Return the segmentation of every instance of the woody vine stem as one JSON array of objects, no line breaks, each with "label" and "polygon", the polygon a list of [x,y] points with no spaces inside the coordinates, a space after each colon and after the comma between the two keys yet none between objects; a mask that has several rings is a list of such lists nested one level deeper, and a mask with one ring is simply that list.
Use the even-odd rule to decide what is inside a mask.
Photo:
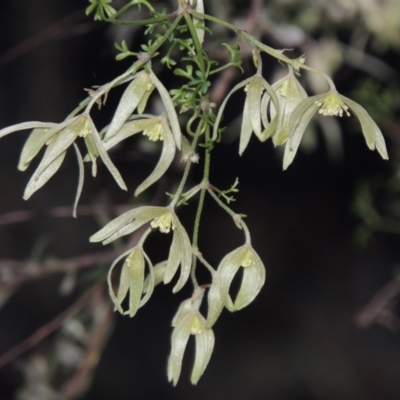
[{"label": "woody vine stem", "polygon": [[[324,73],[305,64],[305,56],[295,59],[287,57],[283,50],[273,49],[238,27],[204,12],[203,0],[178,0],[177,9],[170,13],[156,11],[148,0],[132,0],[117,11],[110,4],[112,0],[90,0],[86,14],[94,14],[95,19],[115,24],[144,26],[148,41],[142,43],[140,52],[132,52],[124,41],[115,45],[118,51],[117,60],[135,58],[133,64],[122,74],[100,87],[89,90],[89,95],[61,123],[43,122],[27,122],[0,129],[0,138],[18,130],[33,129],[22,150],[18,168],[24,172],[36,156],[43,151],[43,157],[28,183],[23,198],[28,199],[54,176],[62,164],[69,147],[74,146],[80,171],[74,207],[74,215],[84,183],[84,163],[92,163],[92,176],[97,175],[97,159],[101,159],[121,189],[127,190],[127,185],[107,152],[117,144],[141,133],[151,141],[162,143],[160,159],[151,174],[135,190],[136,197],[154,184],[167,172],[177,155],[185,165],[182,177],[175,193],[171,194],[166,206],[145,205],[133,208],[115,218],[90,237],[90,241],[106,244],[145,228],[136,245],[119,255],[111,265],[107,278],[110,296],[116,311],[132,317],[146,304],[158,284],[176,281],[172,290],[175,294],[190,280],[193,286],[193,295],[181,304],[172,321],[173,329],[168,367],[168,379],[176,386],[180,376],[185,349],[190,336],[195,335],[196,353],[191,378],[193,384],[197,383],[208,365],[215,343],[213,327],[224,309],[234,312],[248,306],[259,293],[265,281],[265,266],[252,245],[250,230],[240,215],[229,206],[238,191],[238,180],[228,189],[220,189],[210,184],[211,156],[214,146],[219,144],[221,136],[230,134],[223,125],[223,113],[232,94],[238,90],[245,96],[239,144],[239,155],[246,150],[253,135],[262,143],[270,139],[274,146],[284,146],[283,168],[287,169],[293,161],[308,124],[316,112],[326,117],[340,117],[352,114],[359,119],[368,149],[377,150],[384,160],[388,157],[382,133],[363,107],[337,92],[333,80]],[[199,248],[200,229],[205,199],[207,195],[231,217],[235,226],[244,233],[244,243],[223,257],[218,266],[212,266]],[[220,105],[211,103],[209,97],[212,79],[227,68],[241,68],[240,44],[249,47],[252,53],[255,73],[235,86]],[[209,21],[232,30],[238,36],[238,43],[233,45],[223,44],[230,60],[222,66],[210,58],[204,45],[204,37],[211,32],[205,23]],[[110,91],[121,84],[126,86],[110,123],[99,130],[90,115],[95,106],[102,108]],[[164,234],[172,233],[172,242],[165,260],[154,265],[145,250],[147,237],[157,232]],[[309,96],[298,80],[303,69],[325,77],[329,90],[325,93]],[[286,76],[271,85],[263,76],[262,59],[263,52],[279,61],[287,71]],[[191,240],[176,211],[191,201],[197,194],[198,199]],[[161,63],[183,81],[180,87],[168,89],[153,71],[152,63]],[[202,150],[203,175],[200,183],[190,188],[186,186],[191,169],[200,162],[198,148]],[[121,18],[131,7],[146,7],[151,17],[143,20],[129,21]],[[150,108],[147,103],[155,90],[165,109],[159,116],[144,112]],[[203,265],[211,275],[210,281],[198,283],[195,269]],[[241,270],[242,279],[235,297],[231,292],[231,283]],[[200,314],[200,306],[207,292],[207,317]],[[123,259],[117,285],[114,278],[117,267]],[[81,156],[81,146],[85,146],[85,157]]]}]

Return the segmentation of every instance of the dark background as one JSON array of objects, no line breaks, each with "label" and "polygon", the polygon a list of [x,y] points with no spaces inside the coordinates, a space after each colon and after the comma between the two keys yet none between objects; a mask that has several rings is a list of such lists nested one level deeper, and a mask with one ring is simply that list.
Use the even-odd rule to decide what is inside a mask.
[{"label": "dark background", "polygon": [[[105,348],[85,399],[174,399],[363,400],[397,400],[400,396],[400,339],[398,331],[378,323],[364,328],[356,324],[356,315],[380,289],[394,278],[398,259],[399,237],[377,231],[364,247],[354,240],[361,222],[351,210],[359,182],[388,180],[396,171],[398,103],[393,102],[390,125],[386,116],[372,114],[381,121],[392,161],[385,162],[367,148],[358,126],[347,121],[343,124],[344,156],[335,162],[329,159],[326,145],[319,134],[317,150],[307,153],[300,151],[289,171],[281,172],[281,156],[269,142],[261,145],[254,139],[242,158],[237,155],[238,141],[233,141],[217,148],[212,163],[211,182],[225,189],[239,176],[240,191],[232,208],[246,215],[254,246],[264,261],[267,272],[266,284],[254,302],[246,309],[234,314],[224,312],[215,326],[216,344],[210,364],[196,388],[189,383],[193,345],[189,344],[180,381],[175,389],[167,383],[166,368],[171,330],[170,321],[180,301],[191,295],[189,289],[173,297],[169,286],[157,288],[151,300],[133,319],[117,317],[115,327]],[[0,89],[0,127],[29,120],[61,121],[84,96],[83,88],[104,83],[125,70],[129,62],[116,63],[112,44],[117,34],[129,38],[131,33],[118,31],[84,16],[85,1],[2,1]],[[101,246],[88,245],[87,239],[98,227],[94,218],[84,216],[77,219],[48,217],[52,207],[72,205],[77,178],[77,166],[71,151],[57,175],[27,202],[22,201],[22,194],[31,172],[22,174],[15,168],[27,132],[4,137],[0,143],[0,215],[22,210],[33,212],[28,222],[0,225],[0,258],[26,261],[43,243],[45,256],[63,258],[101,250]],[[67,307],[77,294],[61,297],[58,290],[63,276],[57,274],[25,283],[18,288],[1,310],[0,354],[19,342]],[[303,31],[310,42],[326,37],[349,44],[353,29],[364,29],[369,40],[365,50],[395,70],[399,61],[399,47],[364,26],[362,12],[335,21],[331,16],[328,3],[320,2],[320,25]],[[200,248],[213,265],[242,241],[241,235],[223,212],[208,201],[201,231]],[[121,204],[132,201],[132,193],[120,193],[104,168],[100,168],[98,179],[87,177],[81,204],[88,205],[102,202]],[[152,165],[127,146],[111,155],[132,190]],[[24,385],[23,360],[35,354],[31,351],[0,371],[0,400],[13,399]],[[264,2],[262,19],[277,16],[277,22],[299,24],[299,13],[318,9],[306,1],[301,9],[289,1]],[[334,77],[342,94],[349,95],[370,75],[344,62],[337,69]],[[399,77],[395,72],[389,80],[373,76],[380,90],[399,88]],[[368,107],[382,109],[383,100],[377,91],[368,93]],[[239,2],[230,10],[233,16],[247,16],[246,3]],[[190,226],[194,207],[189,207],[182,212],[182,220]],[[51,347],[52,335],[35,350],[44,355]],[[257,32],[271,45],[277,45],[276,40],[259,27]],[[153,241],[151,251],[155,258],[165,249]],[[115,95],[104,113],[109,116],[119,96]],[[240,102],[235,102],[227,118],[240,112]],[[269,75],[273,70],[270,59],[266,65]],[[386,46],[375,45],[376,37]],[[252,72],[247,61],[246,73]],[[191,179],[196,182],[198,170]],[[167,179],[173,179],[176,169]]]}]

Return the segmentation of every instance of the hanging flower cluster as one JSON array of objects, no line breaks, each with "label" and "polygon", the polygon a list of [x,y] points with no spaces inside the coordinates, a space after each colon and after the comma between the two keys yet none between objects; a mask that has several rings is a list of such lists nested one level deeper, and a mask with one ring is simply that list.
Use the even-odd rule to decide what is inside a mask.
[{"label": "hanging flower cluster", "polygon": [[[136,234],[141,237],[112,263],[107,276],[108,292],[117,312],[132,317],[148,302],[158,284],[168,284],[175,280],[172,292],[177,293],[190,281],[193,286],[192,296],[182,302],[172,321],[171,351],[167,366],[168,379],[176,386],[180,376],[185,349],[191,336],[195,337],[196,351],[191,380],[196,385],[209,363],[215,342],[213,327],[224,309],[235,312],[251,304],[265,283],[266,273],[264,264],[252,245],[250,232],[241,215],[234,212],[229,206],[237,190],[237,181],[229,190],[219,190],[209,182],[211,153],[223,130],[221,126],[224,112],[230,98],[236,92],[242,92],[244,99],[239,145],[240,156],[246,150],[253,135],[262,143],[270,138],[275,146],[285,145],[283,164],[284,170],[293,162],[304,133],[312,117],[317,113],[325,117],[357,116],[368,147],[379,152],[383,159],[389,159],[381,131],[362,106],[338,93],[329,77],[305,65],[305,57],[294,60],[288,58],[280,51],[266,46],[246,32],[220,20],[220,24],[234,30],[252,49],[256,73],[238,84],[228,93],[215,116],[210,98],[211,76],[227,68],[241,66],[239,45],[225,45],[231,61],[218,68],[202,46],[207,28],[204,23],[208,19],[215,23],[219,20],[204,13],[203,0],[178,0],[178,9],[172,13],[157,13],[148,1],[130,2],[119,10],[112,8],[109,0],[91,0],[86,14],[94,13],[94,18],[110,22],[129,22],[119,17],[130,8],[141,5],[149,10],[152,18],[139,22],[147,27],[144,35],[154,35],[147,43],[142,43],[142,53],[130,52],[125,42],[115,47],[120,51],[117,59],[134,56],[138,59],[127,71],[110,82],[96,89],[61,123],[27,122],[0,129],[0,138],[19,130],[33,129],[22,150],[18,168],[24,172],[43,149],[43,156],[27,185],[24,194],[24,199],[28,199],[54,176],[61,166],[70,147],[74,146],[80,171],[74,207],[74,216],[84,182],[84,162],[91,163],[92,176],[96,176],[98,157],[103,162],[121,189],[128,190],[123,178],[108,153],[113,147],[139,133],[152,142],[160,143],[160,158],[151,174],[136,188],[134,195],[138,196],[155,183],[167,172],[180,150],[184,170],[180,181],[166,206],[141,206],[124,213],[111,221],[90,237],[90,242],[101,242],[105,245],[131,234]],[[209,196],[233,219],[235,226],[245,234],[244,244],[226,254],[215,269],[198,248],[199,229],[205,196]],[[94,105],[102,106],[111,90],[124,83],[126,86],[109,124],[98,130],[91,116]],[[311,70],[326,77],[330,86],[329,92],[309,97],[297,79],[302,69]],[[145,248],[146,238],[155,232],[172,236],[171,245],[163,261],[154,265]],[[263,76],[261,55],[263,51],[288,66],[288,74],[271,85]],[[162,52],[161,63],[172,70],[176,76],[186,80],[182,86],[169,92],[152,68],[152,61]],[[193,234],[191,239],[178,216],[178,208],[196,196],[200,195],[193,223]],[[185,192],[191,167],[203,160],[203,175],[200,182]],[[152,93],[159,95],[163,108],[157,115],[145,113]],[[211,274],[210,281],[199,285],[195,274],[199,263]],[[238,275],[242,277],[235,295],[231,289],[232,283]],[[186,129],[182,132],[177,110],[186,117]],[[207,317],[200,314],[200,305],[207,298]],[[82,157],[78,146],[84,146],[86,155]],[[196,151],[200,148],[205,151],[201,157]],[[163,35],[156,29],[162,28]]]}]

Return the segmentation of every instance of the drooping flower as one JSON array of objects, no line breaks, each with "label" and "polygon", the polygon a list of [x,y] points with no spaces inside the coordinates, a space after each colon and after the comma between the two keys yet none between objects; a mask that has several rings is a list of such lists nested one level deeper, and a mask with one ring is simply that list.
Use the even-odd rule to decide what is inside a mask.
[{"label": "drooping flower", "polygon": [[284,171],[292,163],[308,123],[317,111],[324,116],[337,116],[341,117],[345,115],[349,116],[351,111],[357,116],[360,122],[362,131],[367,145],[370,150],[377,150],[383,159],[387,160],[388,156],[384,138],[379,128],[364,108],[352,100],[340,94],[333,90],[326,93],[313,96],[303,101],[296,106],[288,123],[288,129],[290,136],[285,148],[283,163]]},{"label": "drooping flower", "polygon": [[[253,301],[260,291],[265,281],[265,268],[259,256],[250,245],[243,245],[225,256],[220,263],[217,272],[217,278],[222,301],[227,309],[231,311],[237,311],[245,307]],[[243,268],[243,276],[240,287],[235,299],[233,301],[229,292],[232,281],[241,268]]]},{"label": "drooping flower", "polygon": [[[146,304],[153,292],[155,284],[155,275],[153,266],[150,260],[141,247],[136,247],[123,254],[114,261],[108,273],[108,283],[110,296],[117,310],[122,314],[128,314],[131,318],[135,315],[139,308]],[[117,294],[115,294],[112,281],[112,274],[113,270],[119,261],[127,255],[121,270]],[[122,304],[129,292],[128,310],[124,311]],[[146,287],[144,278],[145,274],[145,260],[148,264],[149,273],[146,279]]]},{"label": "drooping flower", "polygon": [[176,146],[179,150],[181,146],[182,135],[178,118],[173,102],[167,90],[151,69],[149,67],[149,72],[143,71],[136,74],[122,96],[111,122],[102,140],[107,141],[117,134],[131,116],[136,109],[139,115],[143,114],[148,99],[155,88],[156,88],[160,96],[166,112]]},{"label": "drooping flower", "polygon": [[174,159],[176,151],[176,146],[173,135],[168,122],[165,117],[161,116],[157,117],[152,115],[143,115],[125,123],[119,131],[112,137],[103,141],[105,148],[108,150],[120,142],[128,138],[129,137],[141,132],[152,141],[161,141],[163,145],[160,159],[152,173],[138,187],[135,192],[135,196],[137,196],[149,187],[163,176],[170,166]]},{"label": "drooping flower", "polygon": [[[22,150],[18,167],[21,171],[25,171],[29,166],[31,162],[38,154],[43,147],[47,146],[42,159],[27,185],[23,196],[26,201],[32,194],[44,185],[58,170],[62,164],[68,149],[75,141],[79,137],[83,137],[89,154],[92,160],[99,156],[103,161],[118,184],[122,189],[127,190],[126,186],[119,172],[110,159],[102,143],[98,132],[92,120],[88,114],[84,113],[68,119],[59,124],[35,122],[30,122],[14,125],[0,130],[0,138],[15,131],[34,128],[31,134],[28,138]],[[79,159],[81,160],[79,150],[75,146]],[[80,175],[80,180],[84,179],[82,169]],[[94,175],[96,169],[94,164],[93,169]]]},{"label": "drooping flower", "polygon": [[182,367],[182,362],[184,353],[190,336],[194,334],[196,341],[196,351],[194,364],[191,376],[191,380],[192,384],[196,384],[204,372],[210,359],[214,347],[215,339],[212,329],[208,327],[205,318],[200,314],[199,309],[204,293],[204,288],[198,288],[194,293],[192,297],[182,302],[172,322],[173,330],[171,341],[171,350],[168,362],[168,380],[176,385],[179,379]]},{"label": "drooping flower", "polygon": [[178,281],[173,289],[174,293],[180,290],[184,285],[189,277],[191,268],[192,258],[192,252],[191,243],[187,233],[173,210],[167,207],[158,207],[142,206],[129,211],[123,214],[111,221],[99,231],[90,237],[90,242],[102,242],[106,244],[111,242],[122,236],[130,234],[149,222],[154,229],[158,229],[163,233],[169,233],[172,229],[173,233],[172,242],[168,257],[167,265],[164,272],[163,280],[165,284],[169,283],[172,279],[181,265],[181,272]]},{"label": "drooping flower", "polygon": [[[289,71],[287,75],[272,85],[272,89],[275,91],[279,105],[280,115],[275,132],[273,133],[272,138],[274,145],[278,146],[283,144],[287,141],[289,133],[287,128],[292,112],[298,104],[307,98],[307,94],[297,79],[294,72],[293,68],[289,65]],[[261,118],[262,116],[264,126],[268,126],[269,123],[267,117],[269,114],[271,121],[277,115],[276,110],[268,92],[265,92],[262,99],[261,106]]]},{"label": "drooping flower", "polygon": [[[239,154],[242,155],[250,140],[253,131],[258,139],[263,142],[273,135],[276,129],[280,113],[279,103],[275,92],[266,80],[258,73],[238,84],[231,90],[222,103],[217,115],[213,130],[213,140],[217,140],[219,127],[226,104],[232,94],[243,87],[246,93],[246,98],[243,111],[243,116],[240,137],[239,150]],[[264,90],[268,93],[275,107],[276,114],[272,120],[262,127],[261,101]]]}]

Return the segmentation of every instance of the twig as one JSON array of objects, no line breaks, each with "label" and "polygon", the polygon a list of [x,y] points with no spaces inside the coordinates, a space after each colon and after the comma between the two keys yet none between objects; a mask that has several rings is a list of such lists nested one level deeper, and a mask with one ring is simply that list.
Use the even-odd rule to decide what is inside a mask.
[{"label": "twig", "polygon": [[96,296],[104,289],[104,283],[102,282],[93,287],[63,312],[61,313],[55,318],[46,324],[42,326],[30,336],[15,346],[10,349],[0,356],[0,368],[3,367],[25,352],[39,343],[62,325],[70,317],[78,312],[84,307]]},{"label": "twig", "polygon": [[392,330],[397,330],[399,326],[399,319],[394,312],[394,308],[396,304],[396,299],[400,294],[400,281],[396,278],[391,281],[378,291],[369,302],[355,317],[356,324],[360,327],[365,328],[375,323],[381,324]]}]

